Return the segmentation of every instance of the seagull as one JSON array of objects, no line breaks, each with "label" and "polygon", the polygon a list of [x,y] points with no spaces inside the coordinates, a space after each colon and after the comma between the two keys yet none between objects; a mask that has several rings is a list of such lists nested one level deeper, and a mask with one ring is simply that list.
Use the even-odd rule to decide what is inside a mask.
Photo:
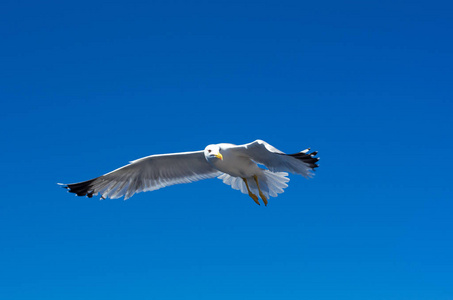
[{"label": "seagull", "polygon": [[288,172],[309,178],[313,176],[319,158],[315,157],[317,151],[309,153],[309,148],[294,154],[286,154],[264,141],[258,140],[247,144],[239,145],[224,143],[208,145],[203,151],[186,152],[155,155],[145,157],[132,161],[127,165],[106,174],[90,180],[69,184],[60,184],[70,192],[80,196],[92,197],[99,194],[102,199],[116,199],[124,196],[124,201],[136,193],[156,190],[168,186],[217,177],[232,188],[250,196],[260,206],[258,195],[267,207],[269,197],[276,197],[283,192],[289,181]]}]

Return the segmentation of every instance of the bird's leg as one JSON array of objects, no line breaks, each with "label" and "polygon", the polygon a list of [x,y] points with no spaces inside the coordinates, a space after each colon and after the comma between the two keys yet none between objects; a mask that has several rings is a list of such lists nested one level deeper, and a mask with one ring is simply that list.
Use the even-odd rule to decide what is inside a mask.
[{"label": "bird's leg", "polygon": [[262,192],[259,186],[259,184],[258,179],[256,175],[253,176],[253,177],[256,183],[258,188],[259,194],[265,205],[266,207],[268,203],[268,202],[265,196]]},{"label": "bird's leg", "polygon": [[242,178],[245,183],[246,187],[248,191],[248,194],[259,206],[260,204],[257,196],[250,191],[248,183],[246,178]]}]

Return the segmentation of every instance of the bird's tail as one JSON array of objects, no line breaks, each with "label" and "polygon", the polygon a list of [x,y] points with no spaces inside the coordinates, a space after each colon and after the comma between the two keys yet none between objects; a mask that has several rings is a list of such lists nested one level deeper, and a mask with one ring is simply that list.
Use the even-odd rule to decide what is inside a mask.
[{"label": "bird's tail", "polygon": [[[267,200],[271,197],[277,197],[279,194],[284,192],[284,188],[288,187],[287,182],[289,182],[288,173],[284,172],[272,172],[268,170],[262,170],[263,172],[258,177],[259,188]],[[247,188],[242,178],[238,177],[234,177],[225,173],[218,177],[226,184],[230,185],[233,189],[240,190],[243,194],[248,194]],[[259,195],[258,187],[253,177],[247,179],[248,184],[252,193]]]}]

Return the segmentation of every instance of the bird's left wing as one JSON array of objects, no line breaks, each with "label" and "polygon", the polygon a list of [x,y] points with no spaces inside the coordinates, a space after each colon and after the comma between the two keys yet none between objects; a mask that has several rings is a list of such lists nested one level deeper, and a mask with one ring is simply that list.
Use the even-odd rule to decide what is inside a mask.
[{"label": "bird's left wing", "polygon": [[315,163],[320,159],[313,156],[317,155],[317,152],[308,153],[309,149],[293,154],[286,154],[264,141],[260,140],[257,140],[251,143],[234,147],[235,151],[239,151],[248,156],[254,161],[267,167],[269,170],[279,172],[287,172],[299,174],[305,177],[311,177],[315,168],[319,166]]},{"label": "bird's left wing", "polygon": [[99,177],[87,181],[70,184],[61,184],[71,192],[81,196],[86,196],[91,197],[94,195],[100,194],[102,198],[109,198],[113,199],[122,197],[126,200],[136,193],[155,190],[172,185],[191,182],[216,177],[223,174],[212,167],[206,160],[202,150],[195,152],[188,152],[157,155],[153,155],[136,160],[127,165]]}]

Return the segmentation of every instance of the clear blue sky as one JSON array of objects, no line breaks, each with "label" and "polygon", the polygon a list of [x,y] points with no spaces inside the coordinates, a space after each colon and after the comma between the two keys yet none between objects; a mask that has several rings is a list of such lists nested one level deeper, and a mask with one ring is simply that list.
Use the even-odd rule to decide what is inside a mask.
[{"label": "clear blue sky", "polygon": [[[453,299],[453,190],[452,186],[453,38],[452,4],[448,1],[84,1],[4,1],[0,8],[0,99],[0,131],[2,160],[0,214],[0,299],[386,299]],[[320,167],[314,180],[293,176],[285,193],[271,200],[268,207],[258,206],[248,197],[214,179],[136,195],[128,201],[73,197],[55,184],[91,179],[145,155],[203,149],[207,144],[222,142],[241,144],[260,138],[289,153],[309,147],[319,151]]]}]

